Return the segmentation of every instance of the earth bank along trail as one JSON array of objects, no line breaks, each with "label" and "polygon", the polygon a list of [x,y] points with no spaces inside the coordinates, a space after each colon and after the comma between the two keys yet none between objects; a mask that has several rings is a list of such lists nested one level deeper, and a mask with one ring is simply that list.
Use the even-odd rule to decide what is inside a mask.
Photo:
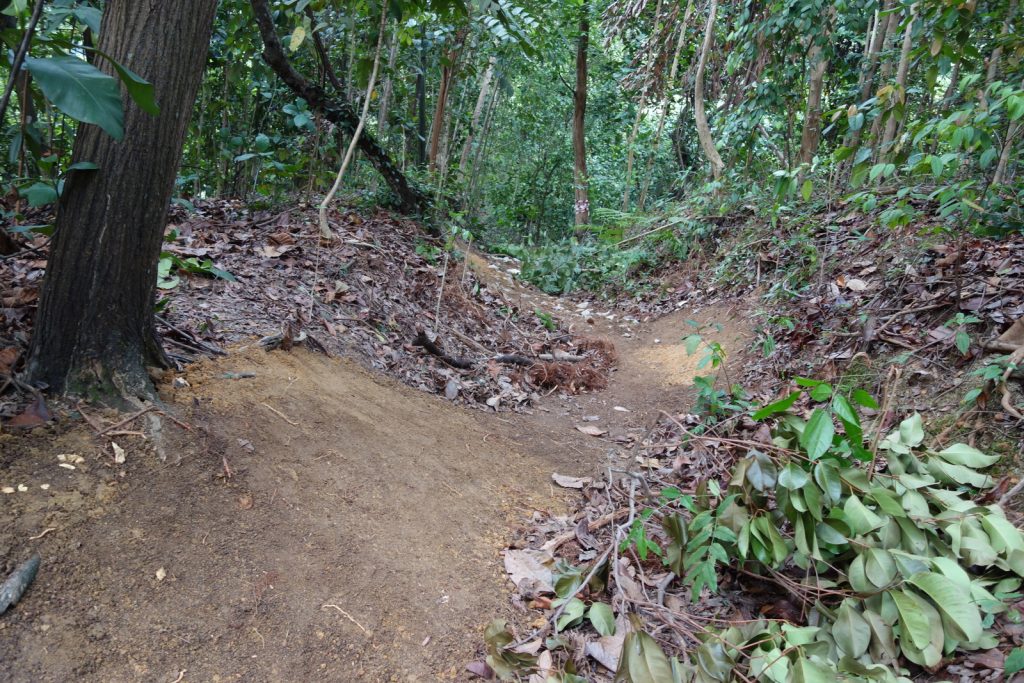
[{"label": "earth bank along trail", "polygon": [[[23,486],[28,490],[0,497],[0,556],[18,561],[38,549],[44,566],[24,600],[0,620],[0,681],[413,681],[464,680],[486,622],[511,610],[500,554],[513,528],[537,510],[560,511],[565,495],[551,483],[551,474],[593,475],[637,456],[624,446],[641,438],[659,409],[686,410],[698,358],[687,356],[681,344],[689,319],[724,325],[714,337],[732,352],[744,346],[745,324],[728,310],[682,311],[645,326],[610,320],[598,310],[546,297],[510,281],[503,269],[478,260],[476,270],[529,305],[574,318],[615,343],[621,359],[607,391],[574,397],[549,396],[528,415],[467,411],[369,372],[354,363],[309,353],[237,349],[225,359],[199,362],[181,375],[188,385],[164,385],[164,396],[194,428],[187,433],[165,422],[167,461],[139,449],[119,465],[83,426],[25,437],[0,436],[0,485]],[[599,439],[575,430],[576,426],[597,425],[608,433]]]}]

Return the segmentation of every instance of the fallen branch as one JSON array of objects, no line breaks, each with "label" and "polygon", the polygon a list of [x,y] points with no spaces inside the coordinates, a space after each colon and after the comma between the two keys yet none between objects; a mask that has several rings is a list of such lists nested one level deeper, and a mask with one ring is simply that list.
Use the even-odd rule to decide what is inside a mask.
[{"label": "fallen branch", "polygon": [[474,363],[467,360],[453,357],[444,352],[434,341],[430,340],[425,331],[419,331],[412,344],[423,348],[431,354],[436,356],[449,365],[458,369],[463,369],[468,370],[474,368]]}]

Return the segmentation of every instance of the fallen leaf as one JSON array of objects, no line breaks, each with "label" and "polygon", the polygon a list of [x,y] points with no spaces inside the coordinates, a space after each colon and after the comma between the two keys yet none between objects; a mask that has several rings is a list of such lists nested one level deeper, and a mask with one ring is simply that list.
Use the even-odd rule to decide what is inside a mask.
[{"label": "fallen leaf", "polygon": [[594,425],[587,424],[589,425],[577,425],[575,428],[584,434],[596,437],[600,437],[607,434],[607,430]]},{"label": "fallen leaf", "polygon": [[24,411],[7,422],[5,426],[17,428],[30,429],[44,425],[53,418],[49,411],[44,400],[40,397],[34,400]]},{"label": "fallen leaf", "polygon": [[486,680],[493,680],[495,675],[494,671],[485,661],[474,661],[466,666],[466,671],[473,675]]},{"label": "fallen leaf", "polygon": [[7,347],[0,350],[0,374],[9,374],[14,365],[17,361],[20,353],[16,347]]},{"label": "fallen leaf", "polygon": [[249,493],[244,493],[238,497],[238,502],[239,508],[243,510],[248,510],[253,508],[254,502],[253,496]]},{"label": "fallen leaf", "polygon": [[114,462],[117,464],[124,464],[126,461],[126,453],[124,449],[115,442],[111,442],[111,446],[113,450],[114,454]]},{"label": "fallen leaf", "polygon": [[553,481],[560,486],[566,488],[581,489],[590,484],[593,480],[589,477],[571,477],[554,473],[551,476]]},{"label": "fallen leaf", "polygon": [[868,284],[864,281],[860,279],[855,278],[851,278],[846,281],[846,288],[852,291],[857,292],[865,291],[868,287]]},{"label": "fallen leaf", "polygon": [[553,575],[549,565],[554,562],[551,552],[529,549],[510,549],[505,552],[504,561],[505,569],[513,583],[523,591],[536,592],[553,592]]}]

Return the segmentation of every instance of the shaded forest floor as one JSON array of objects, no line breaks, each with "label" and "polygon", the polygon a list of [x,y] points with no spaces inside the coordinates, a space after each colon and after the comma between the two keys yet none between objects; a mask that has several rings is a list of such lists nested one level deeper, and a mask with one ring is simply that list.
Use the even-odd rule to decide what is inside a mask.
[{"label": "shaded forest floor", "polygon": [[[659,274],[658,298],[599,301],[590,296],[551,298],[511,278],[512,263],[476,255],[450,261],[416,226],[385,216],[338,216],[339,240],[329,248],[314,248],[315,225],[309,210],[249,215],[243,207],[219,204],[179,218],[170,251],[180,258],[212,259],[239,279],[233,283],[186,275],[169,294],[160,330],[180,367],[161,375],[160,394],[174,420],[164,418],[159,434],[94,407],[51,404],[56,423],[0,434],[0,525],[0,574],[37,550],[44,568],[23,601],[0,620],[0,681],[247,681],[310,680],[423,681],[467,679],[466,664],[480,656],[482,626],[499,614],[524,627],[541,612],[516,609],[501,559],[509,542],[576,525],[579,499],[552,482],[553,473],[574,479],[634,467],[660,414],[692,411],[700,356],[688,356],[681,339],[700,325],[707,341],[724,344],[731,379],[743,378],[755,398],[767,400],[778,390],[777,363],[836,376],[864,350],[878,366],[859,369],[864,378],[879,374],[885,354],[906,352],[907,379],[900,390],[914,408],[952,413],[973,366],[949,357],[954,341],[945,333],[951,278],[928,270],[949,253],[936,251],[919,263],[888,263],[900,254],[861,239],[849,241],[858,256],[834,251],[816,277],[822,295],[789,311],[797,325],[778,337],[779,352],[771,362],[752,350],[765,342],[763,299],[770,270],[785,266],[785,251],[753,252],[758,276],[754,285],[718,291],[691,269]],[[965,286],[984,290],[966,311],[992,311],[1010,321],[1021,304],[1018,242],[1000,251],[979,242],[968,245],[980,265],[963,275]],[[0,264],[6,277],[0,372],[21,363],[44,259],[37,254]],[[993,402],[973,418],[996,420],[998,438],[1011,452],[1020,435]],[[0,404],[2,417],[36,417],[26,398],[7,395]],[[881,322],[868,331],[846,323],[864,320],[877,307]],[[423,332],[438,332],[433,351],[416,341]],[[903,272],[900,288],[889,290],[886,273]],[[297,341],[312,338],[284,351],[276,334]],[[677,452],[654,453],[671,463]]]}]

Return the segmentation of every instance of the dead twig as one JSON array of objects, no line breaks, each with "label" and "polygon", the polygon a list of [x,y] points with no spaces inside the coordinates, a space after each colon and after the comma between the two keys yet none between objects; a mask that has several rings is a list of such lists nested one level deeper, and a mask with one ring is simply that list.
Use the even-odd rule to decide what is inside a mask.
[{"label": "dead twig", "polygon": [[340,607],[334,604],[324,604],[321,609],[327,609],[331,608],[336,610],[344,616],[351,622],[357,626],[367,637],[372,637],[372,634],[353,617],[347,612]]},{"label": "dead twig", "polygon": [[299,423],[292,420],[275,408],[266,403],[261,404],[293,426],[299,426]]}]

